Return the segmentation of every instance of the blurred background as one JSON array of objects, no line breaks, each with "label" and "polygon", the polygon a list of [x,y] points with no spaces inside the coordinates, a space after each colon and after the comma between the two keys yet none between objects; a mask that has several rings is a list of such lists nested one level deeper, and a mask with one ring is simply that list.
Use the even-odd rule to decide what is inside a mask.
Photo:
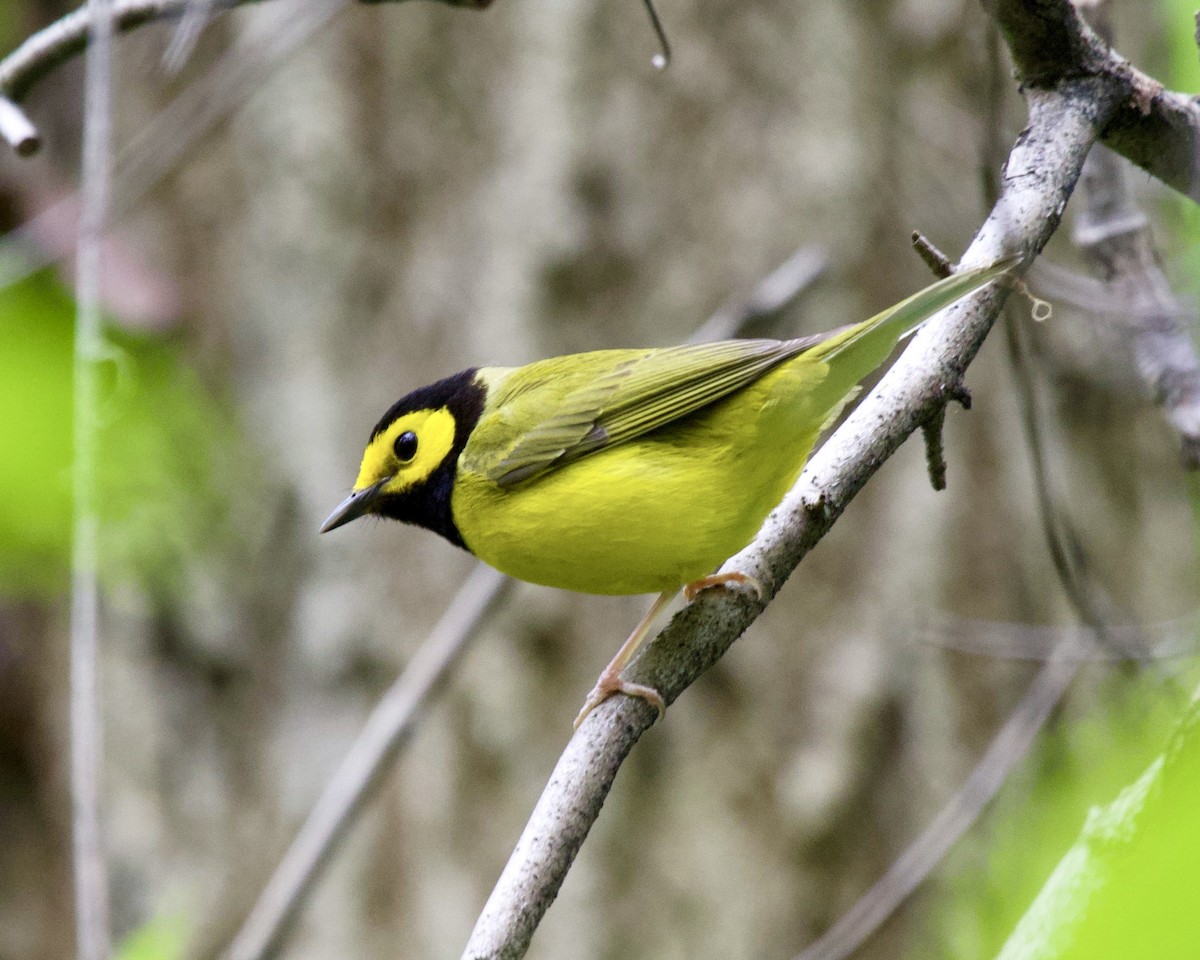
[{"label": "blurred background", "polygon": [[[104,803],[116,937],[150,937],[166,956],[211,957],[227,943],[372,706],[428,635],[474,562],[427,531],[367,522],[318,538],[316,528],[352,484],[363,443],[381,412],[407,390],[472,364],[516,364],[570,350],[677,343],[804,245],[818,245],[829,267],[779,320],[778,334],[813,332],[866,317],[932,279],[908,243],[915,228],[957,257],[983,218],[989,182],[1024,118],[1006,57],[976,0],[777,0],[661,4],[676,59],[660,74],[649,62],[658,47],[639,2],[503,0],[482,14],[423,4],[345,7],[281,0],[215,17],[188,56],[163,64],[175,27],[150,25],[117,44],[114,225],[105,246],[104,304],[109,324],[101,445]],[[1061,634],[1078,623],[1047,550],[1017,381],[999,329],[968,373],[975,406],[947,415],[948,491],[931,490],[921,444],[910,441],[868,486],[763,617],[637,746],[533,947],[532,958],[790,958],[849,908],[956,790]],[[25,101],[49,146],[34,160],[0,156],[0,843],[0,957],[61,958],[72,951],[66,728],[73,242],[76,230],[82,63],[74,61],[41,82]],[[341,848],[283,948],[285,957],[456,957],[563,745],[583,696],[649,600],[579,596],[521,584],[494,614]],[[1149,638],[1195,645],[1199,483],[1179,466],[1178,440],[1145,396],[1108,317],[1041,290],[1055,314],[1036,329],[1020,304],[1055,509],[1073,519],[1093,580]],[[1086,664],[1035,750],[936,876],[858,955],[871,958],[992,956],[1084,817],[1145,767],[1195,680],[1192,661],[1176,657],[1145,670]],[[1113,0],[1118,48],[1171,87],[1200,89],[1191,7],[1179,0]],[[1139,172],[1129,178],[1181,296],[1200,291],[1200,217]],[[4,52],[69,9],[51,0],[8,0],[0,10]],[[1081,274],[1068,216],[1045,259]]]}]

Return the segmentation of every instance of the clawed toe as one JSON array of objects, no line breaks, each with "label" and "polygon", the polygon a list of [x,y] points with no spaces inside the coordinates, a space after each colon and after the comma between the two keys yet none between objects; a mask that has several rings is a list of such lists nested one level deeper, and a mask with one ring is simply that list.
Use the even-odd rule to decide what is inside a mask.
[{"label": "clawed toe", "polygon": [[658,691],[651,687],[622,680],[619,675],[602,674],[597,683],[588,696],[580,712],[574,722],[574,728],[578,729],[586,718],[596,707],[615,694],[620,693],[645,700],[653,706],[657,713],[656,721],[664,716],[666,707],[664,699]]},{"label": "clawed toe", "polygon": [[734,585],[752,589],[760,602],[765,596],[765,591],[760,581],[753,577],[739,572],[728,572],[715,574],[687,584],[683,589],[685,599],[690,603],[703,591],[718,586],[730,587]]}]

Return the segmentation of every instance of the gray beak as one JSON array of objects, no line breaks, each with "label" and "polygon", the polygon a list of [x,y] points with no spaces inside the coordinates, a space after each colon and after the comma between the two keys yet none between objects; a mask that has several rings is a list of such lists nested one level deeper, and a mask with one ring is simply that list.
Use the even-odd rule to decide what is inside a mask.
[{"label": "gray beak", "polygon": [[322,525],[319,532],[326,533],[352,521],[371,511],[372,506],[377,499],[383,486],[393,478],[386,477],[371,486],[353,493],[338,505]]}]

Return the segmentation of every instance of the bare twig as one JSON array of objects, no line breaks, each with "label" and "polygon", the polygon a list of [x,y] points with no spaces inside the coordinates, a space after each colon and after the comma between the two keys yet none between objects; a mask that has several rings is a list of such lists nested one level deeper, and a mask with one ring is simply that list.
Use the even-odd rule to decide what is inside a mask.
[{"label": "bare twig", "polygon": [[[1105,147],[1099,147],[1091,152],[1082,176],[1083,211],[1074,224],[1073,237],[1107,287],[1105,300],[1118,305],[1117,315],[1123,320],[1138,373],[1155,401],[1163,406],[1168,420],[1182,440],[1182,462],[1192,469],[1200,467],[1200,364],[1193,341],[1179,321],[1186,315],[1165,277],[1147,219],[1128,194],[1122,160]],[[1087,20],[1105,42],[1112,43],[1113,29],[1108,3],[1102,0],[1086,9]]]},{"label": "bare twig", "polygon": [[[766,521],[754,542],[724,566],[755,577],[764,587],[766,596],[710,591],[682,610],[625,672],[630,681],[654,686],[669,704],[709,666],[715,662],[762,610],[796,565],[829,528],[879,466],[945,400],[939,385],[959,382],[1008,294],[1004,284],[996,284],[929,321],[881,382],[810,461],[796,486]],[[617,696],[594,710],[568,744],[468,942],[464,957],[474,960],[521,957],[595,819],[624,757],[655,718],[655,710],[643,700]],[[986,264],[1016,249],[1038,252],[1049,238],[1077,180],[1088,149],[1118,109],[1118,98],[1099,80],[1085,79],[1062,84],[1056,91],[1028,90],[1030,123],[1011,151],[1001,196],[963,259],[964,267]]]},{"label": "bare twig", "polygon": [[[116,157],[107,220],[110,227],[121,220],[194,148],[198,141],[262,86],[266,78],[298,48],[337,15],[352,0],[296,0],[275,10],[260,26],[262,41],[228,50],[200,79],[187,85],[181,93],[151,119]],[[16,283],[53,261],[53,255],[46,252],[36,254],[27,238],[42,231],[42,223],[53,223],[75,201],[68,196],[4,238],[7,244],[17,243],[22,255],[8,257],[0,268],[0,286]]]},{"label": "bare twig", "polygon": [[216,9],[216,0],[186,0],[185,7],[162,59],[163,67],[169,75],[177,74],[193,52],[201,34],[211,21]]},{"label": "bare twig", "polygon": [[100,818],[100,775],[102,736],[98,688],[99,614],[98,557],[98,518],[95,492],[99,390],[96,366],[102,351],[100,300],[101,269],[100,252],[109,193],[110,168],[112,26],[109,17],[109,0],[89,0],[93,40],[85,65],[85,104],[82,165],[82,212],[80,217],[76,288],[77,306],[73,383],[74,395],[73,420],[74,447],[70,657],[70,734],[76,949],[81,960],[103,960],[109,955],[108,881]]},{"label": "bare twig", "polygon": [[37,152],[41,144],[38,132],[24,112],[11,100],[0,96],[0,137],[12,146],[19,156],[29,156]]},{"label": "bare twig", "polygon": [[944,450],[945,404],[937,408],[927,421],[920,426],[925,447],[927,470],[933,489],[940,492],[947,488],[947,467]]},{"label": "bare twig", "polygon": [[918,643],[991,658],[1044,662],[1052,658],[1070,657],[1091,662],[1105,661],[1115,663],[1130,659],[1122,650],[1136,650],[1139,640],[1146,640],[1148,657],[1157,662],[1196,656],[1200,649],[1200,609],[1176,619],[1135,626],[1114,624],[1106,625],[1107,632],[1120,642],[1110,646],[1100,644],[1094,630],[1084,624],[1051,626],[970,618],[934,611],[923,613],[913,633]]},{"label": "bare twig", "polygon": [[918,254],[938,279],[948,277],[954,272],[951,260],[936,246],[931,241],[918,231],[913,231],[911,235],[911,243]]},{"label": "bare twig", "polygon": [[785,310],[828,269],[828,256],[824,248],[816,245],[806,245],[799,248],[783,263],[759,282],[748,296],[735,296],[719,308],[692,336],[691,342],[704,342],[738,336],[747,336],[749,329],[770,322]]},{"label": "bare twig", "polygon": [[[947,467],[944,450],[944,431],[946,407],[950,401],[957,401],[964,409],[969,410],[971,406],[971,395],[964,385],[957,383],[943,385],[944,400],[921,426],[926,452],[927,469],[932,488],[937,491],[945,490],[947,485]],[[921,233],[914,231],[911,235],[911,242],[916,252],[938,278],[949,277],[953,272],[953,265],[945,254]]]},{"label": "bare twig", "polygon": [[[84,6],[66,15],[30,37],[0,62],[0,135],[22,155],[32,154],[40,147],[40,140],[35,127],[18,105],[32,87],[64,62],[80,54],[89,42],[89,8]],[[115,32],[128,32],[155,20],[177,18],[185,15],[194,0],[111,0],[112,21]],[[261,0],[206,0],[207,12],[227,9]],[[484,10],[492,0],[436,0],[447,5]],[[362,0],[362,2],[402,2],[402,0]]]},{"label": "bare twig", "polygon": [[1179,320],[1187,314],[1172,291],[1160,263],[1148,221],[1128,196],[1120,157],[1101,147],[1093,151],[1083,172],[1082,191],[1086,206],[1074,225],[1073,237],[1105,284],[1110,315],[1118,315],[1128,334],[1135,367],[1155,401],[1163,407],[1166,418],[1181,438],[1183,462],[1191,468],[1200,467],[1200,364],[1193,341]]},{"label": "bare twig", "polygon": [[1010,312],[1004,325],[1005,337],[1022,415],[1022,423],[1030,458],[1038,509],[1044,537],[1052,563],[1068,601],[1081,621],[1091,629],[1099,642],[1119,654],[1122,659],[1135,659],[1143,663],[1147,655],[1147,645],[1137,633],[1130,642],[1130,630],[1114,632],[1109,627],[1118,623],[1127,625],[1127,621],[1102,585],[1095,580],[1082,541],[1070,516],[1061,506],[1051,487],[1044,436],[1033,377],[1018,318]]},{"label": "bare twig", "polygon": [[366,724],[321,795],[226,953],[226,960],[258,960],[268,954],[306,898],[337,843],[408,738],[423,707],[467,649],[480,624],[510,588],[513,582],[480,562],[458,592],[439,623],[371,713]]},{"label": "bare twig", "polygon": [[[0,94],[12,101],[22,100],[30,88],[63,63],[83,52],[89,43],[90,4],[81,7],[31,36],[0,62]],[[128,32],[153,20],[178,16],[185,10],[189,0],[113,0],[110,4],[112,28],[117,33]],[[254,0],[214,0],[223,8]]]},{"label": "bare twig", "polygon": [[658,69],[663,70],[669,65],[671,58],[671,48],[665,30],[652,0],[643,0],[644,5],[660,48],[658,53],[652,58],[652,64]]}]

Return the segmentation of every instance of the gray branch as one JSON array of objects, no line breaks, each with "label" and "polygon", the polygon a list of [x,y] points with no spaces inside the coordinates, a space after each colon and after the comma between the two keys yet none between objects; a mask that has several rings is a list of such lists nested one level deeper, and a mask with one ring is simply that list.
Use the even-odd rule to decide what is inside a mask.
[{"label": "gray branch", "polygon": [[101,245],[108,212],[111,180],[112,40],[109,0],[89,0],[94,43],[85,61],[85,103],[81,171],[81,209],[78,230],[76,277],[77,300],[73,374],[73,504],[70,595],[69,690],[70,781],[76,946],[78,960],[106,960],[110,955],[109,881],[101,817],[102,750],[103,746],[99,666],[100,643],[99,516],[96,490],[100,386],[97,364],[103,352],[100,286],[103,269]]},{"label": "gray branch", "polygon": [[[751,575],[764,585],[766,596],[711,591],[681,611],[625,672],[628,680],[657,688],[669,705],[727,650],[764,608],[794,568],[827,531],[879,466],[944,403],[944,385],[959,383],[1009,293],[1004,284],[995,284],[929,321],[877,387],[811,460],[792,491],[768,518],[756,539],[724,567]],[[602,805],[623,760],[655,719],[655,709],[640,699],[616,697],[595,709],[569,742],[476,925],[462,956],[471,960],[511,960],[524,956],[536,927],[555,896]],[[1120,109],[1121,95],[1115,84],[1087,77],[1058,85],[1054,92],[1033,86],[1026,91],[1031,120],[1010,152],[998,201],[964,257],[963,266],[981,266],[1017,250],[1036,255],[1050,238],[1081,172],[1088,150]]]},{"label": "gray branch", "polygon": [[[1136,369],[1155,402],[1163,407],[1168,421],[1181,438],[1183,463],[1190,468],[1200,468],[1200,358],[1182,322],[1191,315],[1173,292],[1164,273],[1148,220],[1129,195],[1123,159],[1104,147],[1096,147],[1087,158],[1082,178],[1083,211],[1074,224],[1073,239],[1088,259],[1104,287],[1105,314],[1124,325]],[[1109,5],[1101,0],[1087,10],[1087,20],[1103,40],[1111,44],[1113,36]]]},{"label": "gray branch", "polygon": [[1097,640],[1067,635],[1040,671],[963,784],[878,881],[825,933],[796,956],[793,960],[841,960],[852,955],[922,883],[975,822],[1006,781],[1010,773],[1025,756],[1080,669],[1082,661]]},{"label": "gray branch", "polygon": [[1181,322],[1187,314],[1164,274],[1148,221],[1128,195],[1121,158],[1100,147],[1091,153],[1084,170],[1082,194],[1087,203],[1073,230],[1075,242],[1085,254],[1105,287],[1105,312],[1125,326],[1137,372],[1156,403],[1162,406],[1167,420],[1181,438],[1184,464],[1192,468],[1200,467],[1200,364],[1195,345]]},{"label": "gray branch", "polygon": [[1200,203],[1200,105],[1192,97],[1164,89],[1162,84],[1142,72],[1110,48],[1098,34],[1087,25],[1069,0],[986,0],[1005,38],[1024,89],[1053,90],[1085,78],[1103,79],[1107,92],[1116,99],[1115,109],[1101,133],[1101,141],[1166,184]]}]

